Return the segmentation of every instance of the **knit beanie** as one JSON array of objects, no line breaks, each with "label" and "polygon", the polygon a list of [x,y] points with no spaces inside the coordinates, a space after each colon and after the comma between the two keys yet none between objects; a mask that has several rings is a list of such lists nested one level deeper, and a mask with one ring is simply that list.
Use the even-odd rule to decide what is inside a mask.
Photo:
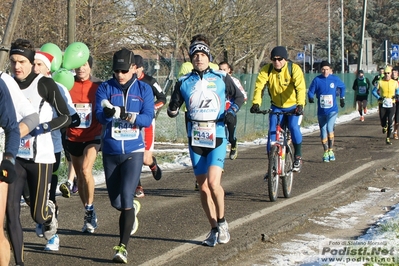
[{"label": "knit beanie", "polygon": [[331,67],[330,63],[327,61],[322,61],[320,64],[320,68],[322,68],[326,66]]},{"label": "knit beanie", "polygon": [[278,47],[273,48],[271,52],[271,56],[270,58],[271,60],[276,57],[278,56],[285,59],[288,59],[288,54],[286,48],[282,46],[276,46]]}]

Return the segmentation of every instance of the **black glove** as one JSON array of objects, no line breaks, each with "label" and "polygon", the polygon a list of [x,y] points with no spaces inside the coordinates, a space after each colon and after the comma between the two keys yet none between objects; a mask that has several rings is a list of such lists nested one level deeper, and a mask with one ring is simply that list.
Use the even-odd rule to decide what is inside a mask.
[{"label": "black glove", "polygon": [[125,120],[126,120],[126,119],[128,115],[126,112],[126,111],[124,106],[119,106],[120,110],[120,119]]},{"label": "black glove", "polygon": [[225,124],[236,124],[236,117],[235,113],[230,112],[226,112],[225,117]]},{"label": "black glove", "polygon": [[345,100],[346,99],[342,98],[340,100],[340,107],[343,108],[344,108],[345,104]]},{"label": "black glove", "polygon": [[296,109],[295,110],[295,114],[298,116],[303,115],[303,105],[297,105]]},{"label": "black glove", "polygon": [[378,100],[379,103],[382,103],[383,102],[383,98],[381,97],[379,97]]},{"label": "black glove", "polygon": [[314,103],[314,98],[309,98],[309,103]]},{"label": "black glove", "polygon": [[113,117],[113,115],[114,115],[116,111],[115,108],[111,108],[113,109],[106,107],[104,107],[103,110],[105,116],[109,118],[109,117]]},{"label": "black glove", "polygon": [[0,166],[0,181],[5,182],[10,184],[11,183],[14,181],[17,175],[15,170],[15,166],[14,165],[9,159],[3,158],[3,159]]},{"label": "black glove", "polygon": [[253,104],[251,108],[250,107],[250,112],[253,113],[257,113],[261,110],[260,109],[258,104]]},{"label": "black glove", "polygon": [[78,114],[76,113],[71,116],[71,120],[72,120],[70,125],[67,127],[71,128],[74,128],[79,126],[81,122],[81,120]]}]

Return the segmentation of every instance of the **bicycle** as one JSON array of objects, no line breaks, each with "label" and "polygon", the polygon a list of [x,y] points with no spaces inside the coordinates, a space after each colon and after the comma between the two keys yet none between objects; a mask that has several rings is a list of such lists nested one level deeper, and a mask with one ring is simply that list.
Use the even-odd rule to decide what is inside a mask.
[{"label": "bicycle", "polygon": [[270,147],[267,178],[268,185],[269,199],[273,202],[277,200],[278,194],[278,189],[280,177],[282,182],[283,192],[285,198],[289,198],[291,195],[293,180],[293,168],[294,158],[293,149],[291,146],[291,142],[288,138],[288,130],[286,120],[281,123],[280,119],[282,115],[296,115],[292,112],[274,112],[270,109],[271,110],[262,110],[257,113],[266,114],[277,115],[276,134],[276,140],[270,142]]}]

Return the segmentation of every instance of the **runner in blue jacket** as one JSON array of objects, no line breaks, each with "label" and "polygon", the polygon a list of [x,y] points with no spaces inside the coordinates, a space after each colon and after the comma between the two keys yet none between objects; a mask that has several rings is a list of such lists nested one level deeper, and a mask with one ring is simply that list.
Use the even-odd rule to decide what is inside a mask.
[{"label": "runner in blue jacket", "polygon": [[114,247],[115,253],[113,261],[121,263],[127,263],[127,253],[126,249],[136,218],[139,207],[134,203],[134,193],[140,178],[145,146],[141,131],[142,128],[150,126],[154,115],[154,104],[152,88],[147,84],[138,80],[135,73],[137,68],[135,64],[133,52],[125,48],[114,53],[113,62],[114,77],[98,86],[96,96],[96,115],[99,122],[104,125],[101,144],[102,143],[103,163],[107,189],[112,206],[120,212],[119,224],[120,240],[118,245]]},{"label": "runner in blue jacket", "polygon": [[330,64],[326,61],[321,61],[321,68],[322,74],[314,78],[309,88],[308,95],[309,103],[314,103],[314,98],[316,95],[318,107],[317,113],[320,130],[320,136],[324,151],[323,160],[325,162],[335,161],[335,155],[333,151],[334,137],[334,127],[336,119],[338,115],[338,110],[337,97],[340,96],[340,105],[342,109],[345,104],[345,96],[346,88],[344,83],[336,76],[332,74],[332,70]]}]

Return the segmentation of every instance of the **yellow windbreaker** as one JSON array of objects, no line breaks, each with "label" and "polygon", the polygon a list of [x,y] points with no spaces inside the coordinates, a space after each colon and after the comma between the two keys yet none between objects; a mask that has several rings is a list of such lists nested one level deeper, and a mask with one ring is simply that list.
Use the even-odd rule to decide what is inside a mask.
[{"label": "yellow windbreaker", "polygon": [[264,65],[257,76],[252,104],[259,104],[260,107],[262,103],[262,92],[266,85],[267,85],[272,104],[281,108],[287,108],[296,105],[301,105],[305,106],[306,92],[306,86],[303,72],[299,65],[292,63],[292,77],[290,75],[287,62],[283,67],[279,73],[274,69],[268,74],[269,67],[273,67],[272,63]]}]

